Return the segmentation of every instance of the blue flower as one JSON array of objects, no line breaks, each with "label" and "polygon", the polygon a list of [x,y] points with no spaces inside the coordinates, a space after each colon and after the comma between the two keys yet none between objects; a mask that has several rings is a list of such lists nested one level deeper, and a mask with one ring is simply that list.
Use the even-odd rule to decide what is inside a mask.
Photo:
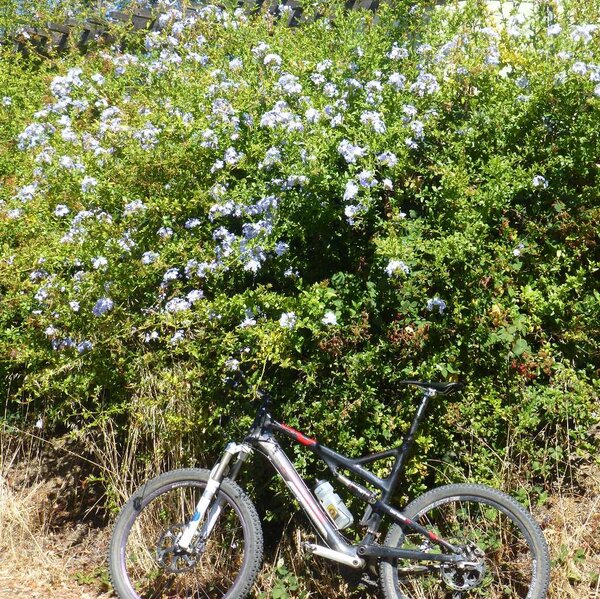
[{"label": "blue flower", "polygon": [[338,152],[343,156],[347,163],[354,164],[358,158],[365,156],[367,150],[362,147],[353,145],[351,142],[344,138],[338,145]]},{"label": "blue flower", "polygon": [[98,317],[103,315],[107,312],[112,310],[114,306],[113,301],[107,297],[103,297],[98,300],[94,306],[92,310],[93,314]]},{"label": "blue flower", "polygon": [[174,335],[170,338],[169,343],[169,344],[174,346],[179,344],[184,338],[185,337],[184,332],[183,330],[177,330]]},{"label": "blue flower", "polygon": [[339,91],[337,87],[334,83],[329,82],[325,84],[323,88],[323,92],[325,96],[331,98],[336,97],[339,93]]},{"label": "blue flower", "polygon": [[92,259],[92,264],[93,268],[97,270],[107,265],[108,263],[107,259],[103,256],[99,256]]},{"label": "blue flower", "polygon": [[408,57],[408,50],[404,47],[399,47],[395,41],[391,49],[386,56],[392,60],[399,60],[404,59]]},{"label": "blue flower", "polygon": [[264,56],[268,51],[271,47],[263,41],[261,41],[257,46],[253,47],[251,51],[256,58],[260,58]]},{"label": "blue flower", "polygon": [[142,263],[147,265],[152,263],[156,261],[159,257],[157,253],[152,251],[148,251],[143,254],[141,258]]},{"label": "blue flower", "polygon": [[123,211],[123,215],[125,216],[146,210],[146,205],[140,200],[135,200],[125,205]]},{"label": "blue flower", "polygon": [[327,311],[321,321],[324,324],[329,326],[336,325],[337,323],[337,318],[334,312],[332,311]]},{"label": "blue flower", "polygon": [[67,170],[71,170],[79,172],[84,172],[85,168],[82,162],[78,159],[74,159],[69,156],[62,156],[59,160],[59,165]]},{"label": "blue flower", "polygon": [[330,59],[326,59],[316,65],[315,70],[320,73],[322,73],[330,69],[333,65],[333,61]]},{"label": "blue flower", "polygon": [[285,242],[281,241],[279,241],[275,246],[275,252],[277,256],[281,256],[286,253],[289,249],[289,244]]},{"label": "blue flower", "polygon": [[170,313],[174,313],[191,309],[191,303],[186,300],[182,298],[173,298],[167,302],[165,306],[165,310]]},{"label": "blue flower", "polygon": [[89,341],[85,340],[79,343],[78,343],[76,347],[78,352],[81,354],[87,351],[89,351],[93,348],[93,344]]},{"label": "blue flower", "polygon": [[251,327],[256,325],[257,323],[255,316],[252,310],[253,309],[246,309],[245,312],[245,316],[244,320],[240,323],[239,328],[246,328]]},{"label": "blue flower", "polygon": [[163,281],[166,282],[178,279],[180,274],[178,268],[173,267],[169,269],[165,272],[163,277]]},{"label": "blue flower", "polygon": [[277,86],[283,91],[289,95],[299,95],[302,91],[302,87],[297,76],[287,73],[280,77]]},{"label": "blue flower", "polygon": [[234,71],[238,71],[242,69],[243,67],[243,61],[239,58],[235,58],[231,60],[230,59],[229,66],[230,70]]},{"label": "blue flower", "polygon": [[436,93],[440,88],[435,76],[429,73],[421,72],[418,76],[416,81],[410,86],[410,91],[416,93],[420,96],[430,95]]},{"label": "blue flower", "polygon": [[229,371],[238,371],[240,366],[240,361],[234,358],[229,358],[225,363],[225,368]]},{"label": "blue flower", "polygon": [[248,260],[244,265],[244,270],[256,274],[260,269],[262,265],[261,261],[254,257]]},{"label": "blue flower", "polygon": [[54,215],[58,217],[63,217],[67,215],[70,211],[70,210],[66,205],[60,204],[58,205],[57,205],[54,211]]},{"label": "blue flower", "polygon": [[123,234],[120,239],[117,240],[117,244],[126,252],[130,252],[132,248],[136,246],[136,244],[131,237],[132,233],[131,230],[126,230]]},{"label": "blue flower", "polygon": [[171,237],[173,235],[173,231],[170,227],[166,227],[164,226],[160,228],[159,228],[157,232],[158,235],[163,239]]},{"label": "blue flower", "polygon": [[586,44],[592,40],[592,33],[598,29],[598,25],[592,24],[583,24],[585,25],[574,26],[572,31],[571,36],[574,41],[582,41]]},{"label": "blue flower", "polygon": [[43,144],[47,142],[49,133],[53,132],[53,128],[48,125],[37,123],[32,123],[26,127],[24,131],[18,136],[18,148],[21,150],[27,150]]},{"label": "blue flower", "polygon": [[279,321],[280,326],[283,328],[293,329],[296,326],[297,318],[294,312],[286,312],[281,314]]},{"label": "blue flower", "polygon": [[81,183],[81,189],[83,193],[87,193],[88,192],[94,187],[98,184],[98,180],[90,176],[85,176]]},{"label": "blue flower", "polygon": [[392,259],[385,268],[385,271],[389,277],[390,277],[399,272],[402,272],[407,275],[410,273],[410,268],[406,264],[406,263],[400,260]]},{"label": "blue flower", "polygon": [[424,125],[422,121],[418,120],[415,120],[410,123],[410,127],[412,130],[416,139],[423,139],[424,137]]},{"label": "blue flower", "polygon": [[271,147],[266,151],[264,160],[259,163],[259,168],[265,168],[269,169],[274,165],[281,162],[281,152],[280,148],[276,147]]},{"label": "blue flower", "polygon": [[375,177],[373,171],[363,170],[358,175],[360,185],[364,187],[374,187],[379,183]]},{"label": "blue flower", "polygon": [[368,125],[377,133],[381,134],[386,132],[386,126],[380,113],[375,111],[365,111],[360,115],[360,120],[363,125]]},{"label": "blue flower", "polygon": [[557,35],[562,31],[562,27],[557,23],[555,23],[546,29],[546,33],[549,35]]},{"label": "blue flower", "polygon": [[398,159],[396,155],[391,152],[387,151],[382,153],[377,156],[377,160],[382,164],[391,168],[395,167],[398,163]]},{"label": "blue flower", "polygon": [[268,54],[264,57],[263,64],[267,66],[270,65],[280,66],[282,62],[282,57],[275,53],[271,53],[269,54]]},{"label": "blue flower", "polygon": [[446,307],[446,302],[437,296],[428,300],[427,305],[427,310],[432,311],[437,308],[439,313],[439,314],[443,314]]},{"label": "blue flower", "polygon": [[357,195],[359,191],[359,187],[353,180],[349,180],[346,185],[343,198],[345,202],[354,199]]},{"label": "blue flower", "polygon": [[191,218],[186,221],[185,225],[184,225],[186,229],[190,229],[195,228],[201,225],[201,220],[197,218]]},{"label": "blue flower", "polygon": [[345,207],[344,212],[348,224],[353,225],[355,222],[355,217],[360,214],[366,212],[367,209],[365,205],[360,203],[356,205],[350,204]]},{"label": "blue flower", "polygon": [[319,110],[312,107],[306,110],[305,115],[306,120],[310,123],[316,123],[320,120],[321,116],[321,114]]},{"label": "blue flower", "polygon": [[403,106],[403,111],[406,116],[407,117],[403,117],[405,121],[406,122],[416,116],[418,112],[417,108],[414,105],[408,104],[404,105]]},{"label": "blue flower", "polygon": [[38,188],[38,184],[39,183],[35,182],[28,185],[26,185],[19,189],[19,190],[15,196],[15,198],[19,200],[24,203],[29,201],[33,199]]},{"label": "blue flower", "polygon": [[155,126],[150,122],[146,122],[144,126],[141,130],[135,131],[132,135],[132,137],[140,142],[141,147],[145,150],[149,150],[153,148],[157,145],[158,141],[158,134],[160,133],[160,129]]}]

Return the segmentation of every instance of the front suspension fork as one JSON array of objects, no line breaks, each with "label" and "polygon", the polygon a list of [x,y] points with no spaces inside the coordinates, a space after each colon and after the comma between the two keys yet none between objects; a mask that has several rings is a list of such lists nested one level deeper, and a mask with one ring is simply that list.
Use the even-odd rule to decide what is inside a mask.
[{"label": "front suspension fork", "polygon": [[230,479],[234,480],[240,470],[241,466],[252,450],[247,444],[238,444],[231,442],[226,447],[223,455],[210,472],[206,487],[196,506],[195,511],[190,520],[185,526],[177,542],[177,546],[183,550],[188,550],[193,537],[196,533],[201,522],[205,520],[200,534],[204,539],[210,534],[220,514],[224,501],[220,500],[215,503],[208,509],[219,489],[233,457],[237,454],[238,458],[228,474]]}]

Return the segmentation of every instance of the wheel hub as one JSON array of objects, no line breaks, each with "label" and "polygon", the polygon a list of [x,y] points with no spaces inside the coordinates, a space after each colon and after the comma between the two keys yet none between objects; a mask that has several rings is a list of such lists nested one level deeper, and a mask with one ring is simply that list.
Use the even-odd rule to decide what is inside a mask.
[{"label": "wheel hub", "polygon": [[178,524],[172,526],[163,533],[158,541],[156,550],[158,563],[168,572],[177,574],[189,571],[195,568],[201,553],[196,549],[184,550],[178,546],[177,541],[180,537],[183,531],[184,525]]}]

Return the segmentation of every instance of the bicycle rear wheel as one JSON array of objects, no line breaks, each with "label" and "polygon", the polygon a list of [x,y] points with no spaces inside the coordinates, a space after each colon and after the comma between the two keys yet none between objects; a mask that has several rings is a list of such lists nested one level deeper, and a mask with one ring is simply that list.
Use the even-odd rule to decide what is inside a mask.
[{"label": "bicycle rear wheel", "polygon": [[[384,560],[380,565],[381,584],[386,599],[465,599],[479,597],[489,599],[542,599],[546,597],[549,580],[550,561],[547,546],[541,530],[528,511],[511,497],[497,490],[480,485],[458,484],[436,488],[411,502],[402,513],[451,543],[465,548],[465,556],[470,565],[461,568],[451,564],[397,560]],[[439,554],[441,549],[410,529],[395,525],[390,528],[384,545]]]},{"label": "bicycle rear wheel", "polygon": [[232,481],[224,479],[214,501],[221,505],[216,523],[208,538],[202,538],[201,525],[187,552],[176,551],[175,539],[192,515],[209,479],[209,471],[202,469],[183,469],[169,472],[149,481],[137,490],[122,510],[114,529],[109,551],[109,565],[111,580],[120,599],[217,599],[223,597],[230,599],[241,599],[248,594],[259,571],[262,559],[262,531],[255,508],[245,493]]}]

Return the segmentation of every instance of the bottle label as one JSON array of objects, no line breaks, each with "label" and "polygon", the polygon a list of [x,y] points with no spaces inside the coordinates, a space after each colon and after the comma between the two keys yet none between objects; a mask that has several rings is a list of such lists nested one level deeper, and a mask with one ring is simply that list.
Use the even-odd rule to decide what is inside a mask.
[{"label": "bottle label", "polygon": [[339,514],[339,512],[333,504],[329,504],[326,508],[326,509],[328,513],[334,521],[338,518]]}]

